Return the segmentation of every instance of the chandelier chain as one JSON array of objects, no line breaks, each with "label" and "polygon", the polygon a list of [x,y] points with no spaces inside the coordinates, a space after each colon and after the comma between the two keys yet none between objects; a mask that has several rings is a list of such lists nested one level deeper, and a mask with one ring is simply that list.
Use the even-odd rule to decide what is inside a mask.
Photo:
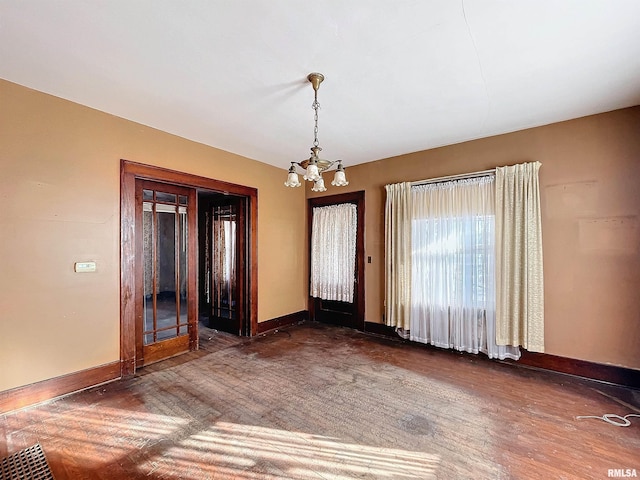
[{"label": "chandelier chain", "polygon": [[320,105],[317,99],[317,90],[315,93],[314,103],[313,101],[312,107],[314,110],[314,140],[313,144],[314,148],[319,146],[318,135],[318,110],[320,107]]}]

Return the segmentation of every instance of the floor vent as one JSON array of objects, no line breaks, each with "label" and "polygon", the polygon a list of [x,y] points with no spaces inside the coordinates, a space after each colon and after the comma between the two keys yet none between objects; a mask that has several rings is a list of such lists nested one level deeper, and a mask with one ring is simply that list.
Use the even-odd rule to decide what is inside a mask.
[{"label": "floor vent", "polygon": [[50,469],[43,451],[40,445],[37,444],[0,460],[0,480],[55,480]]}]

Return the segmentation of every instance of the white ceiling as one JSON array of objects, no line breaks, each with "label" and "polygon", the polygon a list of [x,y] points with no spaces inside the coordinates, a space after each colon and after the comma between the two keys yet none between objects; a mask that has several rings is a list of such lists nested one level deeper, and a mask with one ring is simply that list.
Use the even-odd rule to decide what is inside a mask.
[{"label": "white ceiling", "polygon": [[322,72],[326,78],[320,89],[319,138],[325,159],[344,159],[346,166],[640,104],[640,0],[367,0],[0,0],[0,78],[48,93],[196,141],[284,168],[307,157],[313,140],[313,90],[306,79],[308,72]]}]

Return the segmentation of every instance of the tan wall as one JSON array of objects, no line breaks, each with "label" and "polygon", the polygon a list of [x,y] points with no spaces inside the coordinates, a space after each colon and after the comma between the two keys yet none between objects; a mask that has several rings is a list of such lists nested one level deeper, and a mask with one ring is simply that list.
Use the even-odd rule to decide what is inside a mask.
[{"label": "tan wall", "polygon": [[475,171],[529,161],[540,161],[545,280],[545,333],[547,353],[567,357],[640,369],[640,191],[640,106],[546,126],[416,153],[347,168],[350,185],[345,189],[329,188],[326,195],[353,190],[366,190],[365,254],[372,256],[372,264],[366,264],[366,321],[382,322],[384,291],[384,223],[384,184],[410,181]]},{"label": "tan wall", "polygon": [[[304,189],[283,189],[284,170],[190,141],[0,80],[0,199],[0,341],[0,391],[115,361],[119,358],[119,170],[121,158],[258,188],[259,322],[306,309],[307,281],[306,231]],[[372,256],[372,264],[366,264],[366,320],[376,322],[382,321],[383,283],[383,186],[388,183],[462,173],[532,160],[541,160],[545,270],[546,334],[547,353],[640,369],[640,235],[638,226],[640,215],[640,107],[623,110],[370,163],[349,168],[350,186],[345,189],[329,188],[328,194],[352,190],[366,190],[366,255]],[[74,274],[73,262],[86,260],[97,261],[98,273]]]},{"label": "tan wall", "polygon": [[[119,360],[119,171],[121,158],[258,188],[258,320],[262,321],[307,309],[306,253],[301,249],[306,231],[304,190],[283,188],[286,171],[178,137],[0,80],[0,199],[0,358],[0,391]],[[93,274],[73,273],[74,262],[96,260],[99,272]]]}]

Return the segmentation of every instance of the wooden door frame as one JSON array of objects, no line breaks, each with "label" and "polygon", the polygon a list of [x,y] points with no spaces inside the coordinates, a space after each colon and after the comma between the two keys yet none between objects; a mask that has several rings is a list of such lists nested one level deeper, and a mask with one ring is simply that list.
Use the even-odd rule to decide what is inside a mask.
[{"label": "wooden door frame", "polygon": [[[140,179],[232,194],[246,197],[249,203],[248,208],[249,223],[247,235],[249,259],[247,292],[248,296],[249,336],[254,336],[257,332],[257,189],[158,167],[143,164],[122,159],[120,171],[120,238],[121,242],[120,257],[120,352],[121,374],[124,378],[135,373],[136,348],[135,337],[136,320],[135,313],[136,292],[135,287],[136,230],[135,219],[135,180]],[[197,259],[189,262],[188,268],[197,273]],[[198,302],[194,301],[195,314],[198,319]]]},{"label": "wooden door frame", "polygon": [[[309,284],[310,286],[311,264],[311,252],[313,208],[316,207],[346,203],[354,203],[357,207],[357,216],[358,234],[356,237],[356,267],[357,271],[355,292],[357,297],[356,306],[356,313],[357,329],[363,331],[365,326],[365,275],[364,271],[365,267],[364,233],[365,209],[365,191],[356,191],[342,194],[338,194],[318,197],[308,198],[308,210],[307,214],[308,224],[308,249],[309,253],[308,258]],[[308,306],[309,314],[311,319],[315,319],[315,303],[312,296],[308,296]]]}]

